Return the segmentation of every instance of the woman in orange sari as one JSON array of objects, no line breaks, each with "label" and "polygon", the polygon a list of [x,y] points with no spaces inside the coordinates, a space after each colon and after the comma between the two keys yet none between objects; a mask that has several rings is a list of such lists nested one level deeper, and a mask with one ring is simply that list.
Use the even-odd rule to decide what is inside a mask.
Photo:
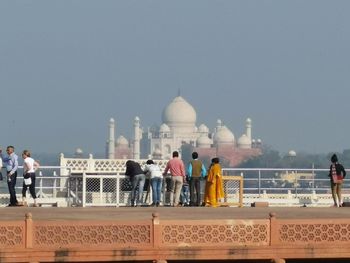
[{"label": "woman in orange sari", "polygon": [[224,196],[223,186],[222,179],[222,173],[221,166],[219,163],[219,158],[213,158],[209,169],[206,183],[205,194],[205,206],[217,207],[218,204]]}]

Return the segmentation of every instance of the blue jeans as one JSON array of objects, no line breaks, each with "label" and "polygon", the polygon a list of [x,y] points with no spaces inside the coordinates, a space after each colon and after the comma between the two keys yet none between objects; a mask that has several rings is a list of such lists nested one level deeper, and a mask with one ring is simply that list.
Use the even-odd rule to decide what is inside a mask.
[{"label": "blue jeans", "polygon": [[190,202],[189,197],[189,186],[188,184],[184,184],[182,187],[182,190],[180,196],[181,202],[184,206],[186,204],[187,206]]},{"label": "blue jeans", "polygon": [[[131,200],[131,205],[134,206],[135,204],[138,205],[142,204],[143,202],[142,198],[144,185],[145,183],[145,174],[140,174],[133,176],[132,181]],[[138,190],[138,196],[136,200],[135,200],[136,193]],[[136,201],[136,204],[135,202]]]},{"label": "blue jeans", "polygon": [[155,204],[159,204],[160,202],[161,197],[162,183],[163,178],[157,177],[151,179],[152,195],[152,203]]}]

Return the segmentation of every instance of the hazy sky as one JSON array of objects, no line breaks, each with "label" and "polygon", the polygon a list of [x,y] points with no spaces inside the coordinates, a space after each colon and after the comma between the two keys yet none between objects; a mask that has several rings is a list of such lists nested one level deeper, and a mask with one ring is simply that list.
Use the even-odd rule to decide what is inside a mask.
[{"label": "hazy sky", "polygon": [[3,148],[10,144],[16,145],[18,152],[27,147],[34,152],[73,152],[79,146],[84,152],[103,153],[108,135],[108,121],[112,116],[116,121],[117,129],[116,136],[122,135],[131,138],[134,117],[139,116],[143,127],[161,123],[161,111],[168,105],[181,89],[181,94],[197,111],[197,125],[204,123],[212,130],[218,117],[231,129],[237,140],[244,131],[245,119],[250,116],[253,126],[253,137],[262,139],[264,143],[281,152],[286,152],[290,149],[312,153],[321,153],[349,149],[350,125],[349,116],[350,110],[350,1],[294,0],[257,1],[211,0],[176,0],[74,1],[30,1],[0,0],[0,71],[1,109],[0,144]]}]

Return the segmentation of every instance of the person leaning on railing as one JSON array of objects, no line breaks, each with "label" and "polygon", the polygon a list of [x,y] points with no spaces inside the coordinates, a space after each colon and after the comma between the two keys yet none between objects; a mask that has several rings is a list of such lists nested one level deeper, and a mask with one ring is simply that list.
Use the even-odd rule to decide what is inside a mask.
[{"label": "person leaning on railing", "polygon": [[332,163],[330,167],[329,176],[331,180],[331,185],[332,195],[335,207],[342,207],[343,202],[342,201],[342,195],[341,195],[343,179],[345,178],[346,174],[346,172],[342,164],[338,163],[338,159],[336,154],[333,154],[331,158]]}]

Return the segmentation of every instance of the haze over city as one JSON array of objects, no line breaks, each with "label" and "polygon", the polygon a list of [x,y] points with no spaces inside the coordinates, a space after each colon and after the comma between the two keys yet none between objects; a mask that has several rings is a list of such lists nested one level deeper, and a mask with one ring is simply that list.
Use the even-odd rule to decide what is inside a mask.
[{"label": "haze over city", "polygon": [[92,153],[104,153],[108,132],[108,120],[113,117],[116,122],[116,133],[131,139],[134,116],[139,116],[142,127],[146,128],[154,124],[160,125],[162,111],[179,93],[197,110],[197,125],[205,123],[212,129],[220,118],[233,132],[237,139],[244,131],[244,122],[249,117],[252,121],[254,138],[260,138],[264,144],[282,152],[292,150],[313,153],[340,151],[350,148],[349,139],[350,124],[348,120],[350,91],[350,30],[350,1],[209,1],[205,0],[179,1],[0,1],[0,73],[1,107],[0,146],[15,145],[17,149],[29,148],[34,152],[74,152],[77,147]]}]

